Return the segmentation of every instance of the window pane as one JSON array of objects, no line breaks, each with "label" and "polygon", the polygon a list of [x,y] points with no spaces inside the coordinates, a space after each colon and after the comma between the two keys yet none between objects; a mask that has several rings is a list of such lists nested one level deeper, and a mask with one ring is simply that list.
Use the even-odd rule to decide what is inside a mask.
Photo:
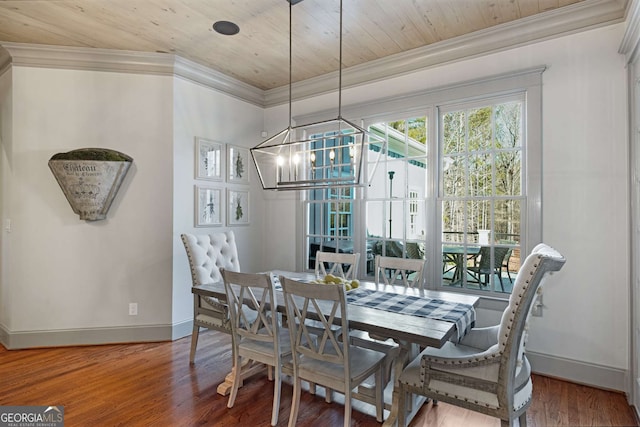
[{"label": "window pane", "polygon": [[496,169],[496,195],[503,195],[516,196],[522,194],[521,183],[521,158],[522,154],[521,151],[506,151],[496,153],[495,167]]},{"label": "window pane", "polygon": [[368,201],[366,204],[366,228],[367,236],[370,237],[381,238],[386,236],[385,231],[386,227],[385,226],[386,213],[384,208],[385,204],[383,201]]},{"label": "window pane", "polygon": [[444,201],[442,209],[442,226],[443,234],[442,239],[443,243],[459,243],[463,242],[464,220],[464,203],[461,201],[456,201],[452,200],[450,201]]},{"label": "window pane", "polygon": [[522,197],[522,102],[509,102],[471,108],[461,111],[443,113],[442,119],[444,131],[442,138],[443,150],[440,164],[442,168],[442,285],[488,292],[510,292],[513,284],[510,274],[516,272],[519,267],[520,225]]},{"label": "window pane", "polygon": [[456,112],[448,113],[443,116],[443,146],[444,154],[456,153],[466,151],[466,125],[465,120],[466,114],[462,111],[458,111]]},{"label": "window pane", "polygon": [[496,113],[495,122],[496,134],[495,138],[496,142],[496,148],[509,148],[520,147],[522,144],[522,102],[514,102],[510,103],[500,104],[496,106]]},{"label": "window pane", "polygon": [[394,239],[403,239],[403,233],[404,229],[405,219],[403,208],[404,204],[402,200],[395,200],[388,203],[387,209],[389,210],[388,221],[388,226],[387,235]]},{"label": "window pane", "polygon": [[492,139],[491,128],[492,130],[491,115],[492,110],[490,106],[469,111],[469,121],[468,125],[469,133],[469,151],[485,150],[491,148],[492,144]]},{"label": "window pane", "polygon": [[467,212],[470,234],[468,241],[469,243],[478,244],[489,244],[489,236],[491,229],[491,200],[472,200],[467,202]]},{"label": "window pane", "polygon": [[465,172],[466,162],[464,157],[460,156],[444,157],[441,166],[443,173],[443,195],[446,197],[462,197],[466,195],[466,185]]},{"label": "window pane", "polygon": [[[406,204],[406,218],[405,225],[406,229],[405,231],[407,239],[425,239],[426,231],[426,216],[424,210],[424,200],[415,198],[407,200]],[[417,197],[417,193],[410,192],[410,196],[412,194]]]},{"label": "window pane", "polygon": [[495,204],[495,243],[504,244],[519,245],[521,232],[520,222],[521,214],[521,200],[498,200]]},{"label": "window pane", "polygon": [[492,194],[492,158],[490,154],[470,155],[469,166],[469,196],[488,196]]}]

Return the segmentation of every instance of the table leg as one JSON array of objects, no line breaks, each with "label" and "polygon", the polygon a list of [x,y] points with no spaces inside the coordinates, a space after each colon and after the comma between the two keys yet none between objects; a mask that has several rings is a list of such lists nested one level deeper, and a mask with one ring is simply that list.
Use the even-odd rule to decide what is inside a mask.
[{"label": "table leg", "polygon": [[[399,402],[400,394],[398,382],[398,378],[402,373],[407,364],[417,356],[419,352],[418,346],[415,344],[404,342],[399,342],[400,350],[394,362],[393,371],[394,385],[391,410],[389,415],[383,424],[384,427],[396,425],[398,416],[400,410],[406,410],[406,408],[399,408]],[[411,399],[412,411],[419,409],[419,404],[415,404]]]},{"label": "table leg", "polygon": [[[258,363],[248,359],[246,359],[241,363],[239,375],[241,375],[240,388],[243,384],[243,381],[249,377],[263,371],[267,368],[264,364]],[[225,396],[229,394],[233,385],[235,377],[238,373],[235,366],[233,367],[230,373],[225,377],[225,381],[217,386],[217,393],[221,395]]]}]

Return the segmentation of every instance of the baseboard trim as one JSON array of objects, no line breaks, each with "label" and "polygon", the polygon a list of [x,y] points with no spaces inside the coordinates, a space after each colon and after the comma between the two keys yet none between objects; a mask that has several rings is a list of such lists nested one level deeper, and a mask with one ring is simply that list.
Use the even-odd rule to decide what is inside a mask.
[{"label": "baseboard trim", "polygon": [[626,383],[627,371],[621,369],[549,355],[534,352],[527,350],[526,354],[534,373],[551,377],[562,379],[576,383],[595,387],[605,389],[622,392],[628,395],[629,391],[626,388]]},{"label": "baseboard trim", "polygon": [[100,328],[65,330],[41,331],[15,332],[8,331],[0,325],[0,343],[9,350],[44,347],[96,345],[120,343],[172,341],[190,335],[193,325],[192,321],[186,321],[171,325],[150,325],[104,328]]},{"label": "baseboard trim", "polygon": [[[190,320],[170,325],[149,325],[113,328],[99,328],[68,330],[12,332],[0,325],[0,343],[9,350],[44,347],[73,346],[141,342],[171,341],[191,335],[193,324]],[[531,364],[533,373],[563,379],[576,383],[628,393],[625,386],[627,373],[625,370],[535,352],[527,351],[527,356]]]}]

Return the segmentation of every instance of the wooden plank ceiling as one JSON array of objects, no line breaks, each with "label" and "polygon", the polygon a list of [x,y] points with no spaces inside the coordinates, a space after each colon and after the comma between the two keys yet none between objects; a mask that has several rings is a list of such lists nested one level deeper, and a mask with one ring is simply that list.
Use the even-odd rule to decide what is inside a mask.
[{"label": "wooden plank ceiling", "polygon": [[[0,0],[0,41],[52,45],[172,53],[219,71],[261,89],[277,88],[289,84],[289,3],[284,0]],[[585,0],[343,0],[343,69],[348,67],[564,7]],[[339,69],[339,0],[305,0],[292,7],[292,77],[294,82],[325,74]],[[212,23],[221,20],[232,21],[240,27],[239,35],[223,36],[212,30]]]}]

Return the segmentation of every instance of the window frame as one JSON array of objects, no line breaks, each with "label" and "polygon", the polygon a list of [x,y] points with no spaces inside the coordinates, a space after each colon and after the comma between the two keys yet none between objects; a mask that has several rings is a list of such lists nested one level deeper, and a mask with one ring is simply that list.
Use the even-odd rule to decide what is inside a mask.
[{"label": "window frame", "polygon": [[[523,254],[529,253],[537,243],[542,242],[542,75],[547,67],[539,66],[420,91],[342,107],[343,117],[357,117],[364,129],[370,124],[410,117],[427,116],[427,183],[425,189],[425,204],[426,228],[425,253],[441,254],[441,224],[438,200],[441,194],[439,165],[440,157],[440,110],[445,107],[518,94],[524,96],[523,139],[526,145],[523,149],[522,170],[522,193],[524,200],[522,207],[522,234],[521,250]],[[366,223],[356,220],[366,214],[364,192],[354,186],[353,214],[354,222],[353,248],[366,248]],[[457,289],[441,286],[441,262],[426,262],[425,280],[428,289],[455,291]],[[307,238],[305,218],[308,200],[306,190],[300,194],[301,205],[298,237],[303,244]],[[331,109],[293,118],[296,123],[313,123],[331,118],[335,113]],[[307,249],[298,253],[297,268],[305,269]],[[482,291],[480,296],[501,299],[507,299],[509,294],[495,294]],[[366,263],[360,263],[358,277],[365,277]],[[462,288],[462,293],[474,293],[469,289]],[[365,179],[370,172],[364,167]]]}]

